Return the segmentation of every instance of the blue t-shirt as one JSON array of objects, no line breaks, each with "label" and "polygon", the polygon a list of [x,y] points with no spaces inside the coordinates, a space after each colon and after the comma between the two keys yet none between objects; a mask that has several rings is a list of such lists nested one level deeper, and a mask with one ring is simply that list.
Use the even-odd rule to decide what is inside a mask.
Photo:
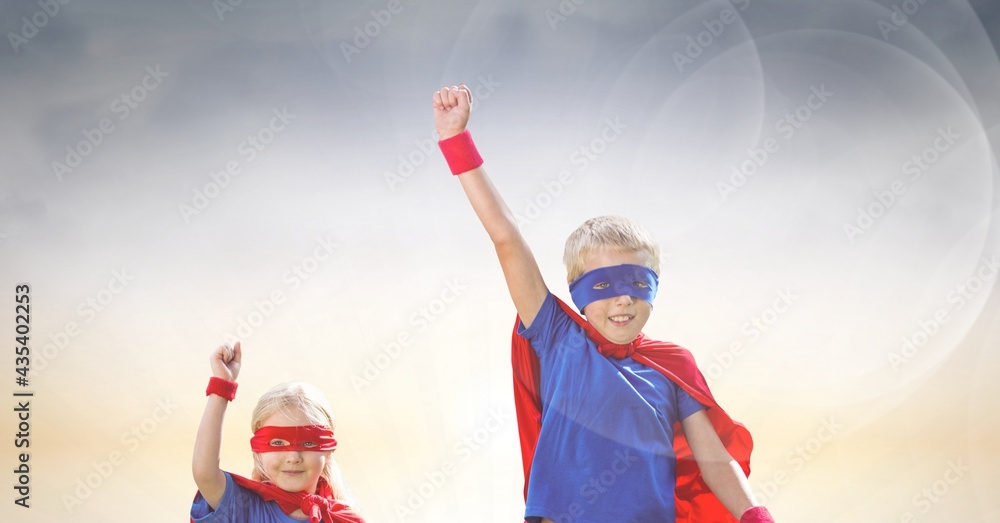
[{"label": "blue t-shirt", "polygon": [[550,292],[529,329],[519,325],[518,332],[530,341],[539,359],[542,423],[530,474],[525,516],[530,523],[545,517],[557,523],[670,522],[675,521],[674,492],[676,460],[673,450],[673,425],[704,407],[678,386],[657,371],[630,358],[613,359],[602,356],[595,345],[557,303]]},{"label": "blue t-shirt", "polygon": [[226,485],[224,494],[214,512],[199,492],[192,505],[190,516],[194,522],[232,523],[301,523],[301,520],[297,520],[285,514],[275,501],[264,501],[257,493],[236,484],[228,472],[224,472],[226,479]]}]

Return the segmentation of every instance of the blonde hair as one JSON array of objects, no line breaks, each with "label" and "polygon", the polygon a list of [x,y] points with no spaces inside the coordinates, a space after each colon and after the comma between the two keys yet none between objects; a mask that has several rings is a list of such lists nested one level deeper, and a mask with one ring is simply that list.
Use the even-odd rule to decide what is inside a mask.
[{"label": "blonde hair", "polygon": [[587,257],[599,248],[611,248],[621,252],[641,252],[648,255],[649,266],[658,276],[660,260],[659,246],[655,242],[651,234],[633,221],[620,216],[609,215],[590,218],[569,235],[566,241],[563,260],[567,270],[567,281],[571,282],[584,273]]},{"label": "blonde hair", "polygon": [[[255,432],[262,427],[265,421],[275,413],[283,412],[291,416],[295,413],[302,413],[311,424],[324,426],[336,432],[336,421],[329,402],[325,395],[315,386],[302,382],[290,382],[276,385],[262,395],[253,410],[251,418],[251,430]],[[351,507],[356,512],[360,513],[360,507],[355,495],[348,485],[332,453],[327,458],[321,476],[330,484],[335,498]],[[270,481],[265,472],[259,453],[253,452],[254,465],[252,479],[259,481]]]}]

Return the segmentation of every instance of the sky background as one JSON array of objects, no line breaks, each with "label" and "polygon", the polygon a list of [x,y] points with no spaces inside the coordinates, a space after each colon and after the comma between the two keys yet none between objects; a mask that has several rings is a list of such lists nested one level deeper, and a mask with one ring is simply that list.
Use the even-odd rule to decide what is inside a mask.
[{"label": "sky background", "polygon": [[10,486],[0,498],[0,520],[22,522],[175,521],[185,519],[195,488],[189,464],[213,347],[232,338],[244,341],[239,394],[227,412],[222,468],[250,474],[249,417],[257,397],[277,382],[304,379],[327,392],[338,419],[338,460],[372,522],[520,521],[522,480],[509,365],[509,336],[514,314],[492,246],[436,148],[430,95],[442,86],[465,82],[477,95],[470,125],[491,177],[517,216],[553,293],[568,298],[561,258],[564,238],[588,217],[625,215],[648,227],[664,250],[660,290],[646,334],[691,348],[720,403],[755,436],[750,483],[779,521],[1000,521],[1000,417],[1000,297],[994,288],[1000,257],[997,223],[1000,65],[994,43],[1000,33],[1000,3],[982,1],[504,1],[92,2],[0,3],[3,158],[0,189],[0,324],[14,338],[16,284],[30,284],[32,362],[28,387],[18,387],[11,342],[0,369],[8,406],[0,409],[3,471],[17,467],[15,392],[31,390],[30,509],[17,507]]}]

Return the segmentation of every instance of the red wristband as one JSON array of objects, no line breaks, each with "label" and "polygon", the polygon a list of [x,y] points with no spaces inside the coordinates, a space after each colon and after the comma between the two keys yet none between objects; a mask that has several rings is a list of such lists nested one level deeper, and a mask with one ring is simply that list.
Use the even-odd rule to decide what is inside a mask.
[{"label": "red wristband", "polygon": [[236,382],[213,376],[210,379],[206,392],[206,396],[214,394],[219,396],[229,401],[234,399],[237,388],[237,384]]},{"label": "red wristband", "polygon": [[483,164],[483,160],[479,154],[468,130],[464,130],[463,132],[438,142],[438,144],[447,162],[452,173],[456,175],[475,169]]},{"label": "red wristband", "polygon": [[774,519],[766,508],[762,506],[755,506],[744,512],[740,519],[740,523],[774,523]]}]

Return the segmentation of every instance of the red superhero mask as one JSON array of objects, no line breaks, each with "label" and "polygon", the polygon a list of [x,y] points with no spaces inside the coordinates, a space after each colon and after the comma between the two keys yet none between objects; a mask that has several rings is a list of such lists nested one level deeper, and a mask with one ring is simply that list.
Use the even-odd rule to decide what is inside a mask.
[{"label": "red superhero mask", "polygon": [[[234,474],[229,474],[235,483],[258,494],[265,501],[275,501],[286,515],[300,509],[308,516],[311,523],[365,523],[365,521],[348,506],[336,498],[332,488],[325,478],[319,477],[316,493],[300,492],[288,492],[271,483],[259,482]],[[332,451],[336,449],[337,443],[333,436],[333,431],[326,427],[317,425],[307,426],[265,426],[257,430],[251,440],[251,447],[254,452],[306,451]],[[281,440],[279,445],[271,444],[276,440]]]},{"label": "red superhero mask", "polygon": [[333,436],[333,431],[326,427],[318,425],[310,425],[308,426],[264,426],[257,430],[251,440],[251,446],[253,451],[258,453],[292,451],[334,451],[337,447],[337,443]]}]

